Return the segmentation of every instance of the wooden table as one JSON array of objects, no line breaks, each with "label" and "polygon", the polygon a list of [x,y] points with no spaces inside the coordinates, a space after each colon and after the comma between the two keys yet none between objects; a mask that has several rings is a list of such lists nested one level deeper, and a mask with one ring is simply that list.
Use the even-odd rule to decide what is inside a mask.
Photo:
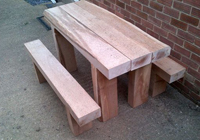
[{"label": "wooden table", "polygon": [[54,39],[60,61],[66,68],[70,72],[71,72],[77,69],[74,51],[74,47],[86,58],[88,59],[91,64],[92,77],[95,101],[101,106],[102,115],[100,119],[101,121],[105,121],[116,116],[118,112],[117,81],[117,77],[125,73],[129,72],[129,78],[128,103],[133,107],[140,105],[148,100],[148,93],[151,69],[151,63],[170,54],[170,47],[154,38],[149,35],[130,23],[103,9],[86,1],[79,1],[79,2],[68,4],[45,10],[44,15],[51,24],[53,31]]}]

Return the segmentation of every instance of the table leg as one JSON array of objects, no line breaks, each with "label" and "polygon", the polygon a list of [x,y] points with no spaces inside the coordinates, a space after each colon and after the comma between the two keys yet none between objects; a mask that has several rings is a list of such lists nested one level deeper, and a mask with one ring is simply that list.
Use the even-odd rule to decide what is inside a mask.
[{"label": "table leg", "polygon": [[152,71],[151,74],[150,86],[149,91],[149,95],[153,97],[165,91],[166,90],[167,82],[164,80],[162,78]]},{"label": "table leg", "polygon": [[70,128],[75,136],[76,136],[92,128],[92,122],[89,122],[88,124],[84,124],[86,125],[80,127],[78,124],[71,115],[69,109],[68,110],[66,106],[66,109],[68,121]]},{"label": "table leg", "polygon": [[59,60],[64,67],[69,71],[67,72],[72,72],[76,70],[77,70],[77,66],[75,57],[74,48],[72,44],[59,33],[56,29],[52,28],[53,32],[54,40],[56,48],[58,52]]},{"label": "table leg", "polygon": [[35,70],[37,78],[40,84],[46,82],[46,80],[36,65],[33,63]]},{"label": "table leg", "polygon": [[148,93],[150,80],[151,68],[151,64],[148,65],[133,71],[129,72],[129,77],[128,94],[128,102],[132,107],[136,107],[142,104],[148,100]]},{"label": "table leg", "polygon": [[103,121],[103,122],[108,120],[118,115],[118,103],[117,86],[117,78],[111,79],[113,80],[108,80],[105,76],[92,65],[91,66],[92,78],[93,82],[94,98],[95,100],[101,108],[101,111],[102,115],[99,119],[99,121]]}]

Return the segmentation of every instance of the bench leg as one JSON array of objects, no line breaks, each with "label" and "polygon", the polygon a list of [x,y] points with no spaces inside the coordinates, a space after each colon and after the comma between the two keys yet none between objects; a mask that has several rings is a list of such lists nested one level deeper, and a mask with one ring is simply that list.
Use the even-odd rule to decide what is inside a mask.
[{"label": "bench leg", "polygon": [[89,123],[85,125],[80,127],[78,124],[71,115],[69,110],[66,108],[67,115],[68,121],[70,128],[75,136],[76,136],[86,131],[87,131],[92,128],[92,122]]},{"label": "bench leg", "polygon": [[167,82],[157,75],[152,71],[151,76],[150,85],[149,92],[150,96],[154,97],[155,96],[165,91],[166,90]]},{"label": "bench leg", "polygon": [[151,68],[151,64],[148,65],[133,71],[129,72],[129,77],[128,94],[128,102],[132,107],[136,107],[142,104],[148,100],[148,93],[150,80]]},{"label": "bench leg", "polygon": [[72,72],[76,70],[77,70],[77,65],[75,56],[74,49],[73,45],[59,33],[56,29],[52,28],[53,29],[53,33],[55,45],[58,52],[59,60],[64,67],[70,72]]},{"label": "bench leg", "polygon": [[95,100],[101,108],[102,115],[99,119],[99,121],[103,121],[103,122],[108,120],[118,115],[118,103],[117,86],[117,78],[111,79],[113,80],[108,80],[105,76],[92,65],[91,66],[92,78],[93,82],[94,98]]},{"label": "bench leg", "polygon": [[40,84],[46,82],[46,80],[36,65],[33,63],[37,77],[38,80]]}]

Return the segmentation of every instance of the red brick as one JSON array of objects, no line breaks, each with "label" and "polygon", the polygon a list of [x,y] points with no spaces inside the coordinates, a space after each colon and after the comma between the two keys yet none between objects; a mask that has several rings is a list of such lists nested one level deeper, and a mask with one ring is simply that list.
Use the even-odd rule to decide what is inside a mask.
[{"label": "red brick", "polygon": [[189,59],[183,56],[182,57],[182,62],[189,66],[190,67],[194,69],[197,69],[198,67],[198,65]]},{"label": "red brick", "polygon": [[[195,100],[200,101],[200,95],[196,94],[198,93],[198,89],[197,91],[193,92],[190,93],[190,96],[195,99]],[[195,92],[196,92],[196,93],[195,94]]]},{"label": "red brick", "polygon": [[158,11],[162,11],[163,10],[163,6],[162,5],[157,3],[153,1],[150,1],[150,7],[151,7],[156,10]]},{"label": "red brick", "polygon": [[136,14],[137,10],[134,8],[130,6],[126,5],[126,9],[128,12]]},{"label": "red brick", "polygon": [[176,28],[168,24],[163,22],[161,27],[166,30],[172,33],[176,34],[176,30],[178,30]]},{"label": "red brick", "polygon": [[108,6],[108,11],[113,12],[111,13],[115,13],[115,10],[113,8],[109,7]]},{"label": "red brick", "polygon": [[194,8],[192,8],[192,12],[191,13],[192,15],[198,17],[196,18],[200,18],[200,9]]},{"label": "red brick", "polygon": [[197,47],[187,42],[186,41],[184,47],[189,50],[192,51],[192,52],[198,54],[196,55],[200,55],[200,48]]},{"label": "red brick", "polygon": [[171,16],[175,18],[178,18],[179,16],[179,11],[169,8],[170,7],[165,7],[164,9],[164,13],[166,13],[166,14]]},{"label": "red brick", "polygon": [[166,37],[167,37],[167,32],[164,30],[156,26],[154,26],[154,31],[161,36]]},{"label": "red brick", "polygon": [[174,85],[182,91],[186,92],[184,93],[189,93],[189,89],[185,86],[184,86],[180,83],[176,81],[176,82],[173,83],[173,85]]},{"label": "red brick", "polygon": [[152,30],[153,30],[153,24],[151,24],[151,23],[147,21],[142,19],[142,24],[143,26]]},{"label": "red brick", "polygon": [[93,1],[93,3],[99,6],[99,3],[101,2],[94,0]]},{"label": "red brick", "polygon": [[181,59],[181,55],[177,52],[173,50],[171,50],[171,54],[169,54],[179,60]]},{"label": "red brick", "polygon": [[158,40],[159,36],[157,33],[156,33],[148,29],[147,28],[147,33],[154,37],[155,38],[157,38]]},{"label": "red brick", "polygon": [[177,35],[182,38],[188,41],[193,43],[195,38],[195,37],[188,33],[181,30],[178,30],[178,34]]},{"label": "red brick", "polygon": [[156,25],[160,27],[161,25],[161,21],[151,16],[148,17],[148,21],[149,21]]},{"label": "red brick", "polygon": [[145,27],[138,23],[136,23],[136,26],[140,28],[142,30],[146,32],[146,27]]},{"label": "red brick", "polygon": [[200,54],[199,56],[194,54],[192,54],[191,59],[197,63],[200,64]]},{"label": "red brick", "polygon": [[197,78],[196,79],[200,80],[200,73],[190,68],[188,68],[188,73],[193,76]]},{"label": "red brick", "polygon": [[177,27],[178,28],[182,29],[183,30],[187,30],[187,24],[183,22],[173,18],[172,17],[171,22],[170,24]]},{"label": "red brick", "polygon": [[139,3],[135,1],[131,1],[131,6],[139,10],[143,9],[142,8],[142,5]]},{"label": "red brick", "polygon": [[108,7],[108,6],[102,3],[99,3],[99,6],[105,9],[109,8]]},{"label": "red brick", "polygon": [[174,46],[174,50],[175,50],[183,55],[188,57],[189,58],[191,53],[189,52],[191,51],[186,50],[186,49],[179,46],[175,44]]},{"label": "red brick", "polygon": [[168,45],[172,48],[173,48],[174,44],[174,43],[170,41],[170,40],[165,38],[161,36],[160,39],[160,41]]},{"label": "red brick", "polygon": [[155,10],[152,9],[148,7],[144,6],[143,5],[143,10],[144,12],[153,16],[155,16]]},{"label": "red brick", "polygon": [[196,80],[195,81],[195,85],[200,88],[200,81]]},{"label": "red brick", "polygon": [[200,7],[200,3],[199,0],[184,0],[182,1],[196,7]]},{"label": "red brick", "polygon": [[195,44],[200,47],[200,39],[195,38],[197,39],[195,39]]},{"label": "red brick", "polygon": [[140,17],[146,20],[147,20],[148,15],[145,13],[138,10],[136,14]]},{"label": "red brick", "polygon": [[176,36],[170,33],[169,32],[168,38],[172,41],[180,45],[183,45],[183,40]]},{"label": "red brick", "polygon": [[115,0],[108,0],[110,3],[115,4]]},{"label": "red brick", "polygon": [[192,34],[200,38],[200,29],[196,28],[192,26],[189,26],[188,31]]},{"label": "red brick", "polygon": [[183,13],[182,12],[180,19],[185,22],[186,22],[195,26],[198,26],[199,22],[199,20],[193,17],[187,15]]},{"label": "red brick", "polygon": [[141,23],[141,18],[135,15],[131,14],[131,19],[139,23]]},{"label": "red brick", "polygon": [[144,4],[144,5],[148,5],[149,4],[149,0],[138,0],[138,2]]},{"label": "red brick", "polygon": [[120,13],[117,11],[115,11],[115,14],[120,17],[123,18],[124,18],[124,15]]},{"label": "red brick", "polygon": [[191,90],[195,92],[198,92],[194,85],[189,82],[186,80],[185,79],[184,85],[190,89]]},{"label": "red brick", "polygon": [[157,18],[162,20],[163,21],[167,22],[168,23],[171,21],[171,17],[168,16],[162,13],[158,12],[156,12],[156,16]]},{"label": "red brick", "polygon": [[173,1],[171,0],[157,0],[158,2],[164,5],[171,7]]},{"label": "red brick", "polygon": [[121,12],[121,10],[122,8],[116,5],[115,6],[115,11],[120,12]]},{"label": "red brick", "polygon": [[124,17],[125,20],[135,25],[135,22],[131,19],[127,17]]},{"label": "red brick", "polygon": [[131,3],[131,0],[123,0],[124,3],[128,5],[132,4]]},{"label": "red brick", "polygon": [[122,2],[118,0],[116,0],[116,5],[124,9],[125,8],[125,4]]},{"label": "red brick", "polygon": [[111,6],[111,3],[105,0],[102,2],[109,7]]},{"label": "red brick", "polygon": [[191,6],[185,4],[180,2],[174,1],[174,3],[173,7],[178,10],[182,11],[189,14],[191,9]]},{"label": "red brick", "polygon": [[123,9],[121,9],[121,13],[125,16],[123,17],[128,17],[129,19],[131,14],[125,10]]},{"label": "red brick", "polygon": [[188,66],[179,60],[173,57],[170,56],[172,55],[168,56],[169,57],[181,65],[186,68],[187,71],[188,67]]}]

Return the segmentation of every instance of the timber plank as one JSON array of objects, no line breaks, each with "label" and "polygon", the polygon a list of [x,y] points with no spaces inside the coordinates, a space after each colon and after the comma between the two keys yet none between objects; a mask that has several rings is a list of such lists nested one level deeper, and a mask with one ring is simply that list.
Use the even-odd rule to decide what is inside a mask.
[{"label": "timber plank", "polygon": [[169,57],[165,57],[165,58],[159,60],[153,63],[153,65],[152,70],[159,76],[166,81],[166,82],[171,83],[185,76],[184,75],[184,74],[186,70],[186,68],[181,65],[170,58]]},{"label": "timber plank", "polygon": [[106,121],[118,115],[118,103],[117,86],[117,78],[116,78],[109,80],[103,75],[92,65],[91,66],[92,79],[93,83],[94,97],[95,101],[98,103],[101,108],[102,115],[101,116],[99,119],[101,121]]},{"label": "timber plank", "polygon": [[113,47],[120,51],[121,53],[125,55],[130,59],[132,60],[132,69],[130,70],[136,69],[143,66],[148,64],[151,63],[152,55],[152,54],[149,50],[144,47],[140,47],[143,45],[138,46],[138,43],[133,40],[132,38],[128,37],[123,33],[114,28],[113,27],[110,23],[108,23],[85,10],[78,6],[74,3],[72,3],[72,4],[60,6],[61,9],[66,12],[74,18],[84,26],[91,30],[92,31],[107,42]]},{"label": "timber plank", "polygon": [[130,59],[125,56],[120,52],[114,48],[97,35],[81,24],[69,15],[61,7],[57,7],[45,10],[44,13],[45,17],[54,25],[63,36],[87,58],[90,62],[92,64],[97,68],[109,79],[111,79],[129,71],[130,71],[131,67]]},{"label": "timber plank", "polygon": [[104,21],[104,22],[108,24],[113,28],[117,30],[123,34],[128,38],[132,39],[139,48],[144,48],[152,52],[152,60],[153,62],[163,57],[165,57],[169,55],[171,50],[169,46],[165,44],[154,38],[137,27],[130,23],[124,20],[104,9],[100,7],[86,1],[81,1],[74,3],[79,6],[83,9],[95,16],[95,19],[99,20],[100,19]]},{"label": "timber plank", "polygon": [[151,69],[151,64],[148,65],[133,71],[129,72],[129,77],[128,94],[128,102],[133,108],[138,106],[144,103],[148,100],[148,93],[150,81]]},{"label": "timber plank", "polygon": [[66,107],[68,108],[70,113],[79,125],[79,126],[83,126],[87,124],[93,120],[101,116],[100,108],[96,103],[80,85],[60,63],[49,51],[42,43],[40,40],[36,40],[31,42],[25,43],[25,45],[34,63],[48,82],[61,100]]}]

